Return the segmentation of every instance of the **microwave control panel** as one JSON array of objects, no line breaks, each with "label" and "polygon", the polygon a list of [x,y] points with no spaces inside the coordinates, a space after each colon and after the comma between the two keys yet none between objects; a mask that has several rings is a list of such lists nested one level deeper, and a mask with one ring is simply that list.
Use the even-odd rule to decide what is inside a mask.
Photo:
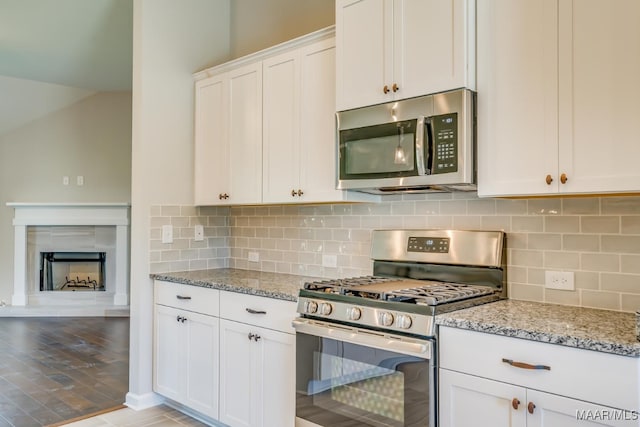
[{"label": "microwave control panel", "polygon": [[432,174],[437,174],[454,172],[458,172],[458,126],[457,113],[441,115],[431,117],[431,121],[433,140],[433,161]]}]

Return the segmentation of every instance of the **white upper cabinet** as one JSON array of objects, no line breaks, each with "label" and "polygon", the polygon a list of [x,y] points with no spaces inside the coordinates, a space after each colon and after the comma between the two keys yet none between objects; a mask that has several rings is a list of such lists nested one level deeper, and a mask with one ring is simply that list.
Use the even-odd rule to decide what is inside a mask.
[{"label": "white upper cabinet", "polygon": [[339,111],[463,87],[475,89],[475,0],[336,0],[337,73],[336,78],[337,97],[336,106]]},{"label": "white upper cabinet", "polygon": [[195,85],[195,154],[194,171],[195,205],[214,205],[259,203],[261,198],[262,150],[262,66],[259,62],[244,66],[197,81]]},{"label": "white upper cabinet", "polygon": [[478,110],[478,193],[482,196],[500,196],[635,192],[640,190],[640,170],[637,166],[640,150],[636,140],[640,130],[640,104],[636,101],[640,93],[640,35],[640,2],[633,0],[617,1],[614,8],[605,0],[587,0],[576,2],[568,0],[486,0],[478,3],[477,26],[478,61],[477,66]]}]

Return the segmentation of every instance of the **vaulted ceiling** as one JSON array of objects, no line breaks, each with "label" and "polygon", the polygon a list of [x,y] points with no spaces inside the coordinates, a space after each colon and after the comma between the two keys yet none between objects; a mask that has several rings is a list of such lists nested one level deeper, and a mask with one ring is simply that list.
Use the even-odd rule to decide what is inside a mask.
[{"label": "vaulted ceiling", "polygon": [[133,0],[0,0],[0,136],[8,131],[99,91],[131,90],[133,12]]}]

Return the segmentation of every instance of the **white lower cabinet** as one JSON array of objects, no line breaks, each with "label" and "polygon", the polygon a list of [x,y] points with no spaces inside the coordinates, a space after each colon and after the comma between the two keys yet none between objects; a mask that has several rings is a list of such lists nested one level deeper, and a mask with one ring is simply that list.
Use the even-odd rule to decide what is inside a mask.
[{"label": "white lower cabinet", "polygon": [[[218,358],[219,336],[219,319],[212,314],[217,314],[217,310],[208,314],[199,313],[185,309],[184,305],[196,305],[196,298],[205,298],[214,300],[217,306],[217,291],[200,289],[195,288],[197,294],[191,294],[193,286],[169,284],[156,284],[156,288],[160,286],[167,286],[174,291],[174,301],[165,299],[166,293],[156,291],[154,334],[154,372],[153,383],[155,391],[164,396],[214,419],[218,418]],[[164,304],[174,304],[179,307],[169,306]]]},{"label": "white lower cabinet", "polygon": [[[614,355],[446,327],[440,327],[439,412],[439,427],[577,427],[610,426],[622,427],[639,426],[638,411],[640,404],[638,388],[638,358]],[[526,369],[545,366],[550,369]]]},{"label": "white lower cabinet", "polygon": [[291,328],[291,321],[295,315],[295,303],[277,300],[223,292],[221,298],[220,345],[221,349],[220,362],[220,421],[233,427],[293,427],[295,415],[295,335]]}]

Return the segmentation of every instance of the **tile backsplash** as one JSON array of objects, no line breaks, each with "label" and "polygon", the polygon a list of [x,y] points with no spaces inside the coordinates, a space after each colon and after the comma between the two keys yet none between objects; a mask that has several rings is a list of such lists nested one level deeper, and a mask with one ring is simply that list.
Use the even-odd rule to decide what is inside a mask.
[{"label": "tile backsplash", "polygon": [[[635,312],[640,306],[640,196],[612,197],[502,199],[477,198],[475,193],[444,194],[390,196],[382,203],[360,204],[294,205],[229,207],[155,206],[151,213],[151,272],[159,272],[227,267],[326,277],[341,277],[370,274],[372,269],[369,251],[371,230],[397,228],[439,228],[501,230],[507,232],[508,291],[510,298]],[[544,289],[545,270],[575,271],[575,291]],[[174,243],[161,244],[161,225],[174,224]],[[205,225],[205,240],[199,243],[193,240],[195,224]],[[260,261],[248,262],[249,252],[257,253]],[[330,265],[335,256],[336,267],[322,265]]]}]

